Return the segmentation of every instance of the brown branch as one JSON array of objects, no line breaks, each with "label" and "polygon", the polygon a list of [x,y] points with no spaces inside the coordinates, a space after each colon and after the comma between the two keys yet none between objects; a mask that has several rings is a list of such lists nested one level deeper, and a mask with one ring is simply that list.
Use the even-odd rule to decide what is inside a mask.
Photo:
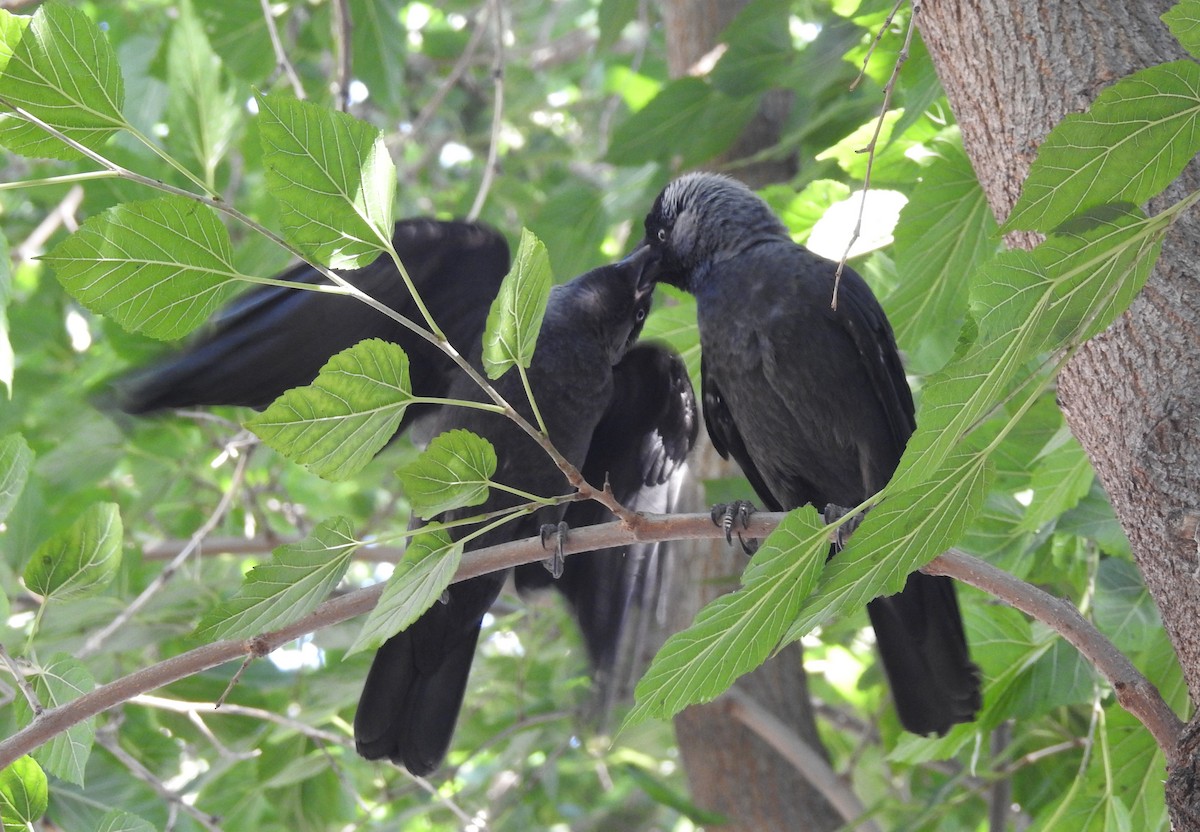
[{"label": "brown branch", "polygon": [[866,832],[881,832],[879,827],[871,818],[863,819],[866,809],[856,795],[836,774],[825,759],[788,726],[735,686],[725,695],[727,711],[779,753],[821,794],[846,822],[848,827]]},{"label": "brown branch", "polygon": [[952,550],[932,561],[922,570],[929,574],[946,575],[986,592],[1052,628],[1070,643],[1096,668],[1112,687],[1121,706],[1143,723],[1165,755],[1169,768],[1177,762],[1177,749],[1185,725],[1165,702],[1157,688],[1136,669],[1130,661],[1071,604],[976,558],[959,551]]},{"label": "brown branch", "polygon": [[[365,613],[376,604],[385,584],[377,584],[325,602],[311,614],[286,627],[250,639],[221,641],[195,648],[97,688],[61,706],[43,711],[29,726],[0,742],[0,769],[74,725],[137,696],[208,669],[250,656],[261,658],[285,643],[314,631]],[[618,522],[586,527],[571,532],[562,549],[566,555],[632,543],[636,541],[715,538],[724,534],[706,514],[648,516],[635,528],[629,528]],[[542,560],[547,556],[539,536],[466,553],[455,577],[456,582],[513,566]],[[755,513],[745,534],[751,537],[764,537],[782,520],[782,513]]]}]

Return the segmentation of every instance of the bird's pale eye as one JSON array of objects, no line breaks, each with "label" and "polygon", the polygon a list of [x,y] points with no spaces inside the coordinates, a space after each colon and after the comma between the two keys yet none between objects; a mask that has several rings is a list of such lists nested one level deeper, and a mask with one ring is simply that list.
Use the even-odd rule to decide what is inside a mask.
[{"label": "bird's pale eye", "polygon": [[642,308],[638,308],[635,313],[635,319],[637,323],[642,323],[645,319],[647,314],[646,309]]},{"label": "bird's pale eye", "polygon": [[668,234],[665,228],[659,228],[657,232],[657,238],[660,243],[665,243],[667,239]]}]

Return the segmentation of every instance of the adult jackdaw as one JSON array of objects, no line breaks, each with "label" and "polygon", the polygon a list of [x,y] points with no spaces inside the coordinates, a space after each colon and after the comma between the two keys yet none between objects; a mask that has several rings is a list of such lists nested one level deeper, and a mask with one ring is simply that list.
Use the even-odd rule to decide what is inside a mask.
[{"label": "adult jackdaw", "polygon": [[[851,268],[842,270],[836,310],[831,307],[836,265],[795,243],[766,203],[743,184],[718,174],[694,173],[675,180],[662,191],[645,221],[646,242],[660,254],[662,279],[695,295],[702,356],[702,406],[707,429],[718,452],[737,461],[762,502],[775,511],[811,504],[819,510],[858,505],[887,484],[915,427],[913,404],[890,325],[867,284]],[[972,720],[981,706],[980,675],[970,658],[952,580],[915,572],[899,594],[873,599],[868,609],[900,722],[909,732],[942,735],[954,724]]]}]

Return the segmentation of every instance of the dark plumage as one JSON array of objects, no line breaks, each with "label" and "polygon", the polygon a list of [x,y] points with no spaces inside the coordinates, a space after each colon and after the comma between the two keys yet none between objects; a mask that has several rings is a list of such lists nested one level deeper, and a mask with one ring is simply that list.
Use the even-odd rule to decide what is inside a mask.
[{"label": "dark plumage", "polygon": [[[664,188],[646,219],[646,241],[661,254],[662,279],[695,294],[702,355],[703,414],[714,445],[723,456],[734,456],[764,505],[775,511],[803,505],[853,507],[881,489],[889,480],[915,427],[913,403],[888,321],[866,283],[850,268],[842,272],[836,311],[831,308],[836,265],[795,243],[767,204],[745,186],[724,176],[702,173],[683,176]],[[944,733],[955,723],[970,721],[981,706],[979,672],[971,663],[952,580],[913,573],[901,594],[874,599],[868,609],[902,726],[916,734]]]},{"label": "dark plumage", "polygon": [[[607,480],[617,500],[630,509],[647,513],[668,513],[673,507],[686,470],[683,462],[693,446],[700,427],[693,390],[681,357],[662,346],[644,343],[633,346],[614,370],[613,402],[595,428],[582,471],[586,480],[598,486]],[[619,692],[619,635],[632,605],[653,608],[658,596],[661,546],[653,542],[572,555],[557,582],[537,563],[517,567],[515,577],[518,590],[528,591],[553,585],[567,599],[580,626],[599,689],[598,706],[604,715]],[[607,509],[593,501],[570,504],[563,519],[573,528],[605,522],[612,518]]]},{"label": "dark plumage", "polygon": [[[410,356],[410,379],[415,396],[443,397],[457,369],[441,351],[378,311],[350,297],[272,286],[259,286],[240,296],[215,316],[206,330],[183,350],[118,382],[117,391],[122,410],[137,414],[172,408],[206,405],[242,405],[263,409],[286,390],[310,383],[331,356],[363,340],[376,337],[399,344]],[[507,241],[494,229],[475,223],[408,218],[396,224],[392,242],[431,314],[459,353],[470,354],[483,331],[489,306],[510,266]],[[389,256],[384,255],[362,269],[339,272],[355,286],[420,325],[423,319]],[[278,276],[281,281],[312,284],[327,282],[312,266],[301,264]],[[407,410],[401,430],[430,408],[418,405]]]},{"label": "dark plumage", "polygon": [[[648,304],[649,274],[640,289],[632,283],[648,264],[644,250],[630,261],[593,272],[553,291],[530,378],[555,443],[598,485],[609,475],[618,498],[635,508],[664,512],[696,435],[695,400],[679,359],[661,346],[639,345],[626,352]],[[363,338],[376,337],[401,344],[410,355],[413,391],[420,396],[478,398],[482,395],[443,354],[393,321],[358,302],[332,295],[274,287],[251,289],[216,316],[206,332],[175,355],[117,381],[122,408],[135,414],[175,407],[230,404],[264,407],[289,388],[311,382],[328,358]],[[449,605],[436,605],[406,633],[386,643],[377,656],[355,721],[360,750],[367,757],[391,756],[425,773],[440,761],[456,720],[482,617],[504,582],[503,575],[483,577],[451,588]],[[477,356],[488,310],[509,267],[508,247],[499,233],[478,224],[415,219],[397,223],[394,240],[403,262],[434,317],[461,354]],[[621,550],[569,558],[558,583],[538,564],[525,571],[532,583],[551,583],[566,595],[582,627],[598,680],[607,678],[630,597],[647,590],[644,547],[631,547],[628,559]],[[424,436],[461,426],[489,437],[499,450],[498,481],[548,496],[567,492],[567,482],[532,441],[506,420],[466,409],[433,410],[425,406]],[[420,316],[390,259],[383,257],[363,269],[343,273],[352,283],[418,323]],[[540,523],[556,520],[562,508],[505,526],[470,544],[473,548],[536,534]],[[565,519],[575,527],[612,519],[598,503],[572,503]],[[526,401],[518,378],[512,373],[496,385],[514,405]],[[298,266],[280,279],[313,283],[323,280],[310,266]],[[410,408],[399,430],[408,429],[418,408]],[[492,508],[509,503],[503,495],[493,494]]]},{"label": "dark plumage", "polygon": [[[445,756],[461,704],[483,616],[502,589],[506,573],[493,573],[450,586],[444,603],[436,604],[409,629],[391,638],[377,653],[356,712],[355,733],[359,753],[370,759],[387,757],[420,775],[430,773]],[[594,270],[553,289],[528,376],[552,442],[571,464],[583,466],[595,429],[614,397],[614,369],[639,333],[650,302],[654,274],[646,269],[653,256],[645,247],[622,263]],[[569,492],[568,482],[541,447],[510,420],[495,413],[463,408],[441,408],[435,415],[433,433],[465,428],[487,439],[496,447],[499,464],[493,479],[528,493],[549,497]],[[536,534],[543,525],[559,523],[567,507],[553,505],[509,523],[468,542],[468,551]],[[510,507],[525,502],[520,496],[494,489],[482,505],[447,512],[438,519],[449,520]],[[509,372],[495,386],[528,419],[532,418],[518,374]],[[451,384],[450,397],[482,399],[482,392],[464,375]]]}]

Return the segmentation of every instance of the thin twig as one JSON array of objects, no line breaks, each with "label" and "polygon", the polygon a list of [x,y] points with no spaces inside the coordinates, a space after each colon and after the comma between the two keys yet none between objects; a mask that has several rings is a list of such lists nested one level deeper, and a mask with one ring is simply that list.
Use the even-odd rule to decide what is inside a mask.
[{"label": "thin twig", "polygon": [[129,699],[130,704],[187,715],[198,714],[203,711],[207,714],[223,716],[237,716],[273,723],[316,741],[350,747],[353,741],[349,736],[338,734],[308,725],[292,718],[263,709],[231,703],[224,704],[218,709],[214,703],[186,701],[144,694]]},{"label": "thin twig", "polygon": [[478,218],[491,187],[496,172],[502,123],[504,100],[504,15],[501,0],[488,0],[492,11],[491,20],[495,35],[494,47],[495,53],[492,74],[494,94],[493,115],[488,153],[479,188],[472,206],[467,215],[467,220],[473,222]]},{"label": "thin twig", "polygon": [[1131,662],[1070,603],[963,552],[952,550],[935,559],[922,570],[929,574],[947,575],[982,590],[1047,625],[1073,645],[1101,674],[1113,688],[1118,702],[1147,728],[1164,754],[1170,768],[1177,762],[1177,745],[1185,725],[1166,703],[1157,688],[1136,669]]},{"label": "thin twig", "polygon": [[866,71],[873,53],[881,42],[884,35],[890,27],[896,15],[906,0],[898,0],[879,29],[875,37],[868,48],[858,75],[848,88],[853,92],[866,75]]},{"label": "thin twig", "polygon": [[[74,223],[74,218],[84,196],[84,188],[77,184],[71,188],[59,203],[14,251],[12,256],[15,264],[19,265],[29,261],[40,250],[59,227],[64,226],[71,227]],[[110,176],[109,171],[94,172]]]},{"label": "thin twig", "polygon": [[298,76],[287,55],[277,29],[269,0],[261,0],[261,7],[270,39],[275,55],[277,67],[285,76],[288,80],[296,97],[301,100],[306,100],[306,93]]},{"label": "thin twig", "polygon": [[191,555],[203,542],[206,537],[221,521],[231,506],[234,498],[242,483],[249,455],[240,453],[229,485],[215,509],[191,537],[188,542],[135,599],[128,604],[112,621],[88,637],[78,654],[81,659],[97,652],[106,640],[127,623],[168,583]]},{"label": "thin twig", "polygon": [[821,794],[846,822],[845,828],[861,830],[865,832],[881,832],[874,819],[864,818],[866,809],[858,798],[837,775],[825,760],[792,729],[735,686],[725,694],[726,708],[730,714],[784,757],[793,768]]},{"label": "thin twig", "polygon": [[36,717],[42,714],[45,710],[40,701],[39,697],[17,662],[9,653],[4,645],[0,642],[0,659],[8,669],[14,678],[18,687],[26,699]]},{"label": "thin twig", "polygon": [[171,789],[156,775],[129,753],[122,748],[116,738],[105,731],[97,734],[96,741],[121,763],[136,778],[145,783],[165,801],[192,817],[201,827],[212,832],[221,832],[219,818],[201,811],[186,801],[181,794]]},{"label": "thin twig", "polygon": [[[490,5],[485,5],[478,12],[472,32],[466,46],[451,70],[434,91],[413,121],[411,129],[398,138],[402,141],[417,139],[423,133],[429,122],[440,109],[445,98],[458,82],[469,66],[473,63],[475,55],[487,30]],[[424,159],[409,170],[419,169],[425,165]],[[397,141],[395,137],[387,143],[390,148]]]},{"label": "thin twig", "polygon": [[336,72],[334,83],[334,98],[337,109],[342,112],[349,110],[350,98],[350,88],[352,65],[352,39],[353,21],[347,0],[332,0],[334,57]]},{"label": "thin twig", "polygon": [[920,0],[912,0],[912,7],[904,42],[895,62],[892,73],[884,88],[884,98],[871,140],[866,147],[857,152],[867,154],[867,159],[862,193],[857,220],[846,249],[838,263],[835,273],[834,287],[830,307],[836,311],[840,280],[854,243],[860,238],[878,141],[900,72],[909,55],[912,39],[916,29],[916,21],[920,6]]}]

